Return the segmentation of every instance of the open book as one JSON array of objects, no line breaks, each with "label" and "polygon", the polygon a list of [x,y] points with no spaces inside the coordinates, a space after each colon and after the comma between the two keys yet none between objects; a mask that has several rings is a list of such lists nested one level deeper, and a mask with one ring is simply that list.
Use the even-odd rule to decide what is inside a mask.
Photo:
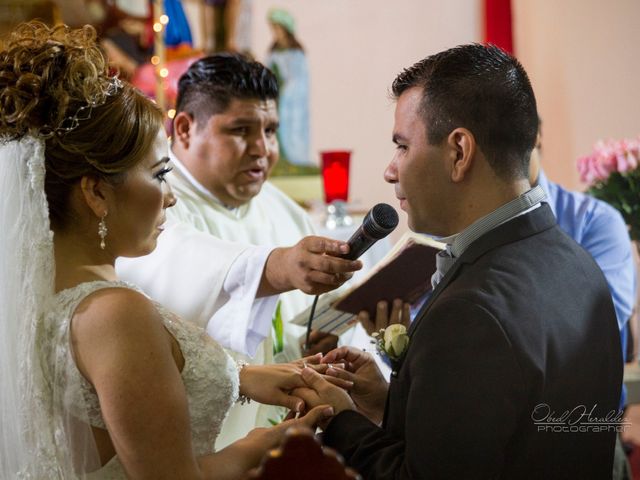
[{"label": "open book", "polygon": [[[327,293],[319,298],[314,315],[312,329],[340,335],[357,322],[355,315],[365,309],[374,318],[378,301],[383,300],[391,302],[398,297],[409,303],[415,302],[431,288],[431,277],[436,270],[435,257],[438,251],[444,249],[445,245],[424,235],[409,232],[398,241],[386,256],[367,273],[359,282],[344,289]],[[296,325],[306,326],[309,319],[310,307],[296,315],[292,321]]]}]

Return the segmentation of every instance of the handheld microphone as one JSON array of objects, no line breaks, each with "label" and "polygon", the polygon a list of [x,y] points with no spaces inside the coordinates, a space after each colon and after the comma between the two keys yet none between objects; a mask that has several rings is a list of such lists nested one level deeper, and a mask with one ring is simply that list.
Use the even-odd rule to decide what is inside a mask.
[{"label": "handheld microphone", "polygon": [[347,242],[350,248],[349,253],[340,257],[351,260],[355,260],[368,250],[376,241],[385,237],[396,228],[399,222],[399,218],[395,209],[389,205],[384,203],[379,203],[372,208],[367,214],[364,219],[362,225],[358,228]]},{"label": "handheld microphone", "polygon": [[[361,226],[358,228],[347,242],[350,248],[349,253],[339,256],[349,260],[355,260],[368,250],[375,242],[385,237],[395,229],[399,222],[399,217],[395,209],[389,205],[384,203],[379,203],[374,206],[366,215]],[[319,296],[316,296],[311,307],[309,318],[306,331],[305,349],[309,349],[309,341],[311,329],[317,303]]]}]

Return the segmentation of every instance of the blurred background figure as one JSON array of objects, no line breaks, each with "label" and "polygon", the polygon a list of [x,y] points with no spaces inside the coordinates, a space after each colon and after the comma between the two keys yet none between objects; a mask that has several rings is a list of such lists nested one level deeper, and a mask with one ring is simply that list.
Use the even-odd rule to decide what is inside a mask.
[{"label": "blurred background figure", "polygon": [[24,0],[0,0],[0,33],[7,33],[21,22],[36,18],[49,25],[64,23],[76,28],[89,23],[95,27],[100,37],[100,43],[109,58],[110,65],[119,70],[122,78],[130,79],[138,66],[149,59],[153,49],[153,40],[149,23],[149,6],[146,0]]},{"label": "blurred background figure", "polygon": [[89,23],[97,27],[100,37],[100,44],[109,58],[110,65],[118,69],[120,73],[120,77],[128,80],[132,79],[139,67],[150,60],[154,50],[153,35],[151,28],[151,14],[149,2],[142,0],[117,1],[113,0],[92,0],[87,2],[90,19]]},{"label": "blurred background figure", "polygon": [[204,48],[206,52],[223,51],[237,51],[236,36],[236,28],[240,12],[241,0],[205,0],[205,15],[203,16],[204,26],[203,31],[205,35],[205,40]]},{"label": "blurred background figure", "polygon": [[275,8],[269,11],[267,16],[273,36],[273,41],[266,62],[267,67],[273,71],[277,78],[280,90],[278,109],[280,120],[280,127],[278,135],[280,146],[280,161],[274,173],[292,174],[319,173],[316,164],[310,157],[309,112],[309,74],[306,56],[303,48],[295,35],[295,21],[290,13],[283,9]]},{"label": "blurred background figure", "polygon": [[198,37],[197,46],[207,53],[211,53],[224,51],[241,53],[250,56],[251,46],[251,22],[252,0],[202,0],[201,4],[196,7],[189,5],[184,5],[192,22],[192,28],[198,31]]},{"label": "blurred background figure", "polygon": [[[190,51],[193,47],[193,41],[190,27],[181,2],[180,0],[163,0],[163,7],[164,13],[170,20],[166,27],[166,31],[164,37],[165,45],[169,48],[168,57],[171,57],[170,53],[172,49],[180,51]],[[179,54],[174,56],[181,56]]]}]

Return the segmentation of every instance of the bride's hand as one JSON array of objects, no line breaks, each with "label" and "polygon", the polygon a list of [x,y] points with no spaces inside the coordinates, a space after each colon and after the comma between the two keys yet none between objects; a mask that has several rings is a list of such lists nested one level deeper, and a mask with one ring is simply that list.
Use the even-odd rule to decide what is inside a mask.
[{"label": "bride's hand", "polygon": [[245,365],[240,372],[240,393],[245,396],[261,403],[282,406],[297,412],[302,411],[304,407],[304,403],[301,398],[289,395],[290,391],[305,385],[300,374],[302,366],[292,363],[261,365]]},{"label": "bride's hand", "polygon": [[[304,410],[304,401],[298,396],[290,394],[295,388],[306,387],[305,383],[301,376],[302,369],[308,367],[323,375],[329,367],[343,368],[345,364],[321,364],[322,354],[317,354],[300,359],[290,363],[263,365],[245,365],[240,372],[240,393],[245,396],[261,403],[282,406],[299,413]],[[334,376],[330,381],[343,388],[349,388],[352,383]]]},{"label": "bride's hand", "polygon": [[249,441],[254,442],[267,452],[270,449],[278,447],[282,442],[285,433],[290,427],[297,426],[308,427],[314,431],[319,424],[324,424],[334,415],[334,411],[332,407],[328,405],[321,405],[309,410],[305,415],[298,418],[293,418],[284,421],[275,426],[266,428],[255,428],[245,437]]}]

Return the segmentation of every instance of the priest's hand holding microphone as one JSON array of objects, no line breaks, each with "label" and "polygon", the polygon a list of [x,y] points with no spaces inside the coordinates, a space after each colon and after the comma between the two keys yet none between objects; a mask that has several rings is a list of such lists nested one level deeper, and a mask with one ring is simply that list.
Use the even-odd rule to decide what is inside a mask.
[{"label": "priest's hand holding microphone", "polygon": [[[374,206],[366,215],[361,226],[356,230],[347,243],[349,248],[348,252],[340,252],[338,256],[342,259],[354,261],[363,254],[377,241],[385,237],[397,227],[399,220],[398,215],[394,208],[387,204],[381,203]],[[318,298],[317,294],[310,312],[305,343],[305,351],[312,353],[309,347],[313,344],[311,340],[318,340],[312,338],[311,326]]]}]

